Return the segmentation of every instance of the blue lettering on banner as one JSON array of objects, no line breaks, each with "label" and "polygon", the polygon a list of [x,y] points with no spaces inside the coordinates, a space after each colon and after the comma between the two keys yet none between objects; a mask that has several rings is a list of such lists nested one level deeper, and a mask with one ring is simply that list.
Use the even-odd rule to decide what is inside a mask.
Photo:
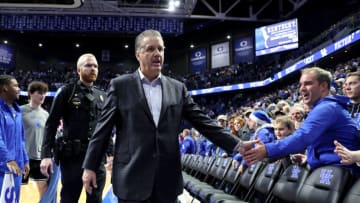
[{"label": "blue lettering on banner", "polygon": [[350,35],[340,40],[334,44],[334,49],[337,50],[346,46],[352,42],[353,36],[354,35]]},{"label": "blue lettering on banner", "polygon": [[330,185],[333,177],[334,177],[333,172],[333,170],[329,169],[321,169],[320,174],[320,182],[321,184]]},{"label": "blue lettering on banner", "polygon": [[[244,85],[243,84],[238,84],[238,87],[237,87],[238,89],[244,89]],[[236,88],[236,87],[235,88]]]},{"label": "blue lettering on banner", "polygon": [[320,52],[321,52],[321,56],[324,57],[328,55],[327,50],[325,49],[321,49]]},{"label": "blue lettering on banner", "polygon": [[314,55],[312,55],[304,59],[304,63],[306,64],[310,64],[310,63],[314,62]]}]

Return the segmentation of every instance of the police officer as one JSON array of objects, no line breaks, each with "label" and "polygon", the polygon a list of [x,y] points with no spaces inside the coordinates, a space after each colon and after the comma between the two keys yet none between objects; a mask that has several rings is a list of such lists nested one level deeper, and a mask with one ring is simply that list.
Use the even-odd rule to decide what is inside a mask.
[{"label": "police officer", "polygon": [[[92,135],[105,98],[105,93],[93,86],[93,82],[97,79],[98,73],[98,64],[94,54],[82,54],[77,61],[77,72],[80,78],[78,81],[66,85],[59,90],[53,101],[49,116],[45,128],[45,133],[42,150],[41,172],[46,176],[53,172],[53,163],[51,158],[54,154],[56,160],[60,162],[62,188],[61,191],[61,203],[71,203],[78,202],[82,189],[82,163],[84,159],[88,143]],[[97,172],[98,182],[98,186],[92,194],[87,193],[87,203],[100,203],[102,200],[102,191],[104,187],[106,175],[104,166],[102,163]],[[63,138],[55,140],[57,128],[61,119],[63,123]]]}]

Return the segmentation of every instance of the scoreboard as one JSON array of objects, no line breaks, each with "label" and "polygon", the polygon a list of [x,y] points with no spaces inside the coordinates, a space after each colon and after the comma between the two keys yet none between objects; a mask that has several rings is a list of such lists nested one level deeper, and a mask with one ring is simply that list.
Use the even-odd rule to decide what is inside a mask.
[{"label": "scoreboard", "polygon": [[111,16],[95,16],[73,15],[12,15],[2,14],[0,17],[0,30],[17,30],[22,31],[26,30],[33,31],[59,31],[82,32],[111,32],[138,33],[148,29],[154,29],[160,31],[161,33],[174,34],[179,34],[183,33],[183,22],[181,19],[173,18],[163,18],[143,17]]}]

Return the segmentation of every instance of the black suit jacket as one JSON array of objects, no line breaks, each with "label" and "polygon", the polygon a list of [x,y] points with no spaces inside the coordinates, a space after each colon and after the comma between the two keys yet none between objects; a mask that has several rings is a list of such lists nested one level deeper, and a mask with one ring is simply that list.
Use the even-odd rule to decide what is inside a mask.
[{"label": "black suit jacket", "polygon": [[183,184],[178,139],[182,119],[186,119],[201,133],[214,143],[229,151],[233,151],[238,141],[237,138],[233,137],[202,112],[198,105],[194,103],[183,83],[162,75],[161,79],[162,91],[162,104],[158,126],[156,127],[145,96],[138,71],[132,74],[122,75],[112,80],[105,105],[91,141],[89,145],[86,157],[83,165],[85,169],[97,170],[104,153],[114,125],[116,126],[116,136],[112,178],[113,190],[118,198],[126,200],[144,200],[150,197],[154,189],[162,195],[162,200],[174,200],[178,194],[182,194]]}]

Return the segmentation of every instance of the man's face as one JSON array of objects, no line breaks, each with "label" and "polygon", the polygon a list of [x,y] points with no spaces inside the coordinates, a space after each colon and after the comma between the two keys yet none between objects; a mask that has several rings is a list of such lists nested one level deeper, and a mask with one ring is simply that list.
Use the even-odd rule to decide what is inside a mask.
[{"label": "man's face", "polygon": [[303,119],[303,113],[299,110],[295,108],[296,109],[292,109],[291,114],[291,118],[294,122],[295,121],[301,122]]},{"label": "man's face", "polygon": [[37,91],[36,91],[32,93],[29,93],[30,97],[30,100],[34,103],[39,105],[44,103],[46,93],[41,92]]},{"label": "man's face", "polygon": [[81,80],[87,83],[91,83],[95,81],[96,81],[98,74],[98,64],[96,58],[92,56],[87,56],[82,59],[82,60],[79,67],[78,66],[77,71],[79,75]]},{"label": "man's face", "polygon": [[9,99],[11,100],[15,100],[19,99],[20,89],[18,85],[18,83],[16,79],[12,79],[9,84],[5,86],[6,90],[6,93]]},{"label": "man's face", "polygon": [[140,68],[142,72],[147,78],[151,80],[154,79],[160,74],[164,60],[164,44],[163,40],[159,37],[145,37],[143,40],[141,48],[136,52],[136,57],[140,65]]},{"label": "man's face", "polygon": [[226,127],[226,120],[222,119],[218,119],[217,121],[219,126],[224,127]]},{"label": "man's face", "polygon": [[356,76],[348,76],[345,83],[346,84],[345,87],[346,95],[352,100],[356,103],[360,103],[360,81],[358,77]]},{"label": "man's face", "polygon": [[313,106],[318,100],[322,98],[322,92],[326,90],[325,89],[327,84],[323,81],[320,85],[319,83],[316,75],[317,74],[309,72],[311,73],[303,73],[300,79],[299,86],[300,84],[300,86],[299,90],[305,104],[309,106]]}]

